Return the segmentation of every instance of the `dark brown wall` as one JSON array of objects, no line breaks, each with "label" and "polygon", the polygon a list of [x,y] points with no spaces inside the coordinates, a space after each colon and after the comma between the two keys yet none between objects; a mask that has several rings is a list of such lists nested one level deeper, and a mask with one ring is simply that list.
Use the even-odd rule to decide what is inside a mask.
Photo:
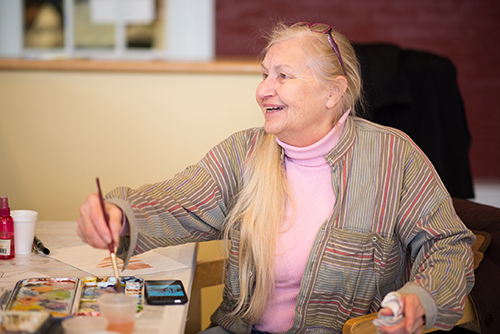
[{"label": "dark brown wall", "polygon": [[473,144],[470,153],[472,171],[475,178],[500,178],[500,109],[497,101],[500,96],[500,1],[495,0],[299,0],[217,0],[217,28],[216,47],[218,56],[256,56],[264,46],[258,37],[261,31],[271,27],[274,19],[281,19],[288,23],[299,21],[322,22],[329,23],[354,42],[386,42],[395,43],[403,47],[430,51],[453,60],[458,72],[458,81],[464,102]]}]

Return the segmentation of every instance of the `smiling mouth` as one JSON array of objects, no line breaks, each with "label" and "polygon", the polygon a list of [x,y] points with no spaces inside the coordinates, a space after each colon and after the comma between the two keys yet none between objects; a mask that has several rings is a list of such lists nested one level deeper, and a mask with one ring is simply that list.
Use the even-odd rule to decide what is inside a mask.
[{"label": "smiling mouth", "polygon": [[269,108],[265,108],[266,112],[267,113],[271,113],[277,111],[283,110],[285,108],[283,107],[267,107]]}]

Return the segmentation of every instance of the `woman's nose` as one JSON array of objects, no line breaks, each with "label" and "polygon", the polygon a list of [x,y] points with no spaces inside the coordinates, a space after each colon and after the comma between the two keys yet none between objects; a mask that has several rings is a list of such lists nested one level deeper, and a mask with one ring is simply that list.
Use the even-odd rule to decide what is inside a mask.
[{"label": "woman's nose", "polygon": [[273,96],[277,94],[276,93],[275,87],[271,79],[269,78],[265,78],[259,85],[257,89],[257,96],[262,99],[265,99]]}]

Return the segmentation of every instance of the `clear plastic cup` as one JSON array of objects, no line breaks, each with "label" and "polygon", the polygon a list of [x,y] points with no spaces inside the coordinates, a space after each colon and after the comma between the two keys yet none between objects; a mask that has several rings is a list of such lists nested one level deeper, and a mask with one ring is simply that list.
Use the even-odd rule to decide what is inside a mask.
[{"label": "clear plastic cup", "polygon": [[117,332],[123,334],[128,334],[133,333],[135,324],[136,313],[138,300],[136,296],[125,295],[125,294],[120,293],[115,294],[105,294],[99,297],[97,301],[98,303],[101,316],[106,318],[109,321],[107,330]]},{"label": "clear plastic cup", "polygon": [[62,327],[64,331],[64,334],[86,334],[98,332],[106,330],[108,325],[108,321],[105,317],[81,316],[62,320]]}]

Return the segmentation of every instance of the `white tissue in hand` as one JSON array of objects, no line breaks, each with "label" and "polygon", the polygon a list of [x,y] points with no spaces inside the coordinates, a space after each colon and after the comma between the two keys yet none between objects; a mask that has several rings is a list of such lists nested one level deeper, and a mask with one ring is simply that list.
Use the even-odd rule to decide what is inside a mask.
[{"label": "white tissue in hand", "polygon": [[403,318],[402,309],[402,300],[400,294],[396,292],[392,292],[387,294],[383,300],[380,306],[391,309],[394,315],[385,316],[378,312],[378,318],[373,320],[373,324],[378,327],[383,326],[391,326],[395,325],[400,322]]}]

